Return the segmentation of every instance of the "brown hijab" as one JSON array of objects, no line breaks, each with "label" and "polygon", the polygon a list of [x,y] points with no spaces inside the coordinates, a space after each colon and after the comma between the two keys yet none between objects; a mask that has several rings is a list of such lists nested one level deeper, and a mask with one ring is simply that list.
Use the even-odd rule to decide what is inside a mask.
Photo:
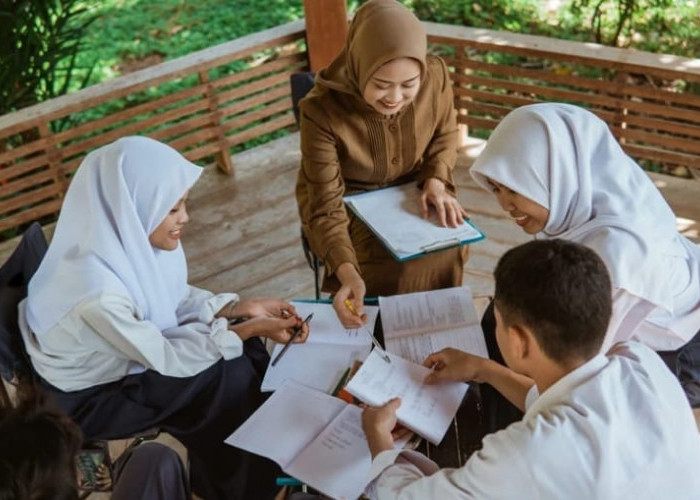
[{"label": "brown hijab", "polygon": [[427,37],[422,24],[411,11],[395,0],[370,0],[358,9],[351,24],[344,50],[334,60],[328,67],[321,70],[316,79],[316,83],[336,91],[355,95],[361,98],[364,89],[374,72],[385,63],[398,58],[412,58],[419,62],[424,77],[426,68]]}]

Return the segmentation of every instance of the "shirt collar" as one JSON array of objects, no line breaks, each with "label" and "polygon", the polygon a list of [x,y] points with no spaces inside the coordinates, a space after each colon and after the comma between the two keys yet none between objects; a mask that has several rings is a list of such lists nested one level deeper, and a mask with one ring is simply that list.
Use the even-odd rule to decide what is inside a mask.
[{"label": "shirt collar", "polygon": [[557,381],[538,397],[534,397],[538,392],[535,384],[526,397],[526,411],[524,419],[528,418],[539,413],[548,407],[552,406],[572,392],[575,388],[581,385],[589,379],[595,376],[607,365],[609,361],[605,354],[598,354],[587,362],[572,371]]}]

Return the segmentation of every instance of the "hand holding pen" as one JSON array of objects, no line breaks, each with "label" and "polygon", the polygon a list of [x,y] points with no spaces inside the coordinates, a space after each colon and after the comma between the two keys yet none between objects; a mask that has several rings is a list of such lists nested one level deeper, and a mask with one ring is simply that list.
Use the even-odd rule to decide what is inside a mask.
[{"label": "hand holding pen", "polygon": [[297,326],[289,339],[277,356],[271,361],[271,366],[275,366],[286,352],[289,348],[301,334],[305,331],[308,333],[308,325],[313,316],[313,312],[307,316],[299,326]]},{"label": "hand holding pen", "polygon": [[254,336],[265,337],[280,343],[286,343],[290,341],[290,337],[294,337],[294,342],[299,343],[304,342],[308,335],[308,326],[302,322],[301,318],[295,314],[289,313],[286,314],[282,313],[280,317],[263,317],[245,318],[240,322],[231,321],[228,328],[232,330],[244,341]]},{"label": "hand holding pen", "polygon": [[[376,349],[378,349],[378,354],[388,363],[392,363],[389,357],[385,351],[371,331],[364,325],[364,329],[370,337]],[[355,308],[350,300],[346,299],[344,302],[345,307],[354,315],[359,316]]]}]

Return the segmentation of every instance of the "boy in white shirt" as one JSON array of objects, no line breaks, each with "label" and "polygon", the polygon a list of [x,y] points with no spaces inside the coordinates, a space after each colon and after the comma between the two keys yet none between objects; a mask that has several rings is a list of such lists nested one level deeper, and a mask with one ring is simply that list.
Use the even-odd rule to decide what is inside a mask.
[{"label": "boy in white shirt", "polygon": [[687,401],[679,385],[657,354],[641,344],[630,342],[617,344],[606,354],[598,354],[611,316],[611,283],[603,261],[591,250],[578,244],[559,240],[533,241],[510,250],[501,258],[495,272],[495,293],[496,337],[508,367],[451,348],[429,355],[424,364],[435,368],[428,380],[429,384],[449,380],[488,383],[526,413],[521,421],[485,438],[482,447],[460,469],[439,469],[436,464],[417,452],[394,450],[391,434],[400,400],[396,397],[380,408],[367,408],[363,415],[363,425],[373,459],[370,484],[367,491],[371,498],[579,498],[583,499],[648,498],[700,499],[700,437]]}]

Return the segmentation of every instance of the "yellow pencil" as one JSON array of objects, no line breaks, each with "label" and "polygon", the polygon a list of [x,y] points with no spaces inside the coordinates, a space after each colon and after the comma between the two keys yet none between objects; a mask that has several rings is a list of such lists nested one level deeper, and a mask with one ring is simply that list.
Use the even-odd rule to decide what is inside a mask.
[{"label": "yellow pencil", "polygon": [[[382,347],[378,341],[369,329],[365,325],[364,329],[368,334],[372,340],[375,347],[380,351],[380,356],[388,363],[392,363],[388,355]],[[358,317],[360,316],[352,303],[349,299],[345,299],[344,304],[349,311],[354,315]]]}]

